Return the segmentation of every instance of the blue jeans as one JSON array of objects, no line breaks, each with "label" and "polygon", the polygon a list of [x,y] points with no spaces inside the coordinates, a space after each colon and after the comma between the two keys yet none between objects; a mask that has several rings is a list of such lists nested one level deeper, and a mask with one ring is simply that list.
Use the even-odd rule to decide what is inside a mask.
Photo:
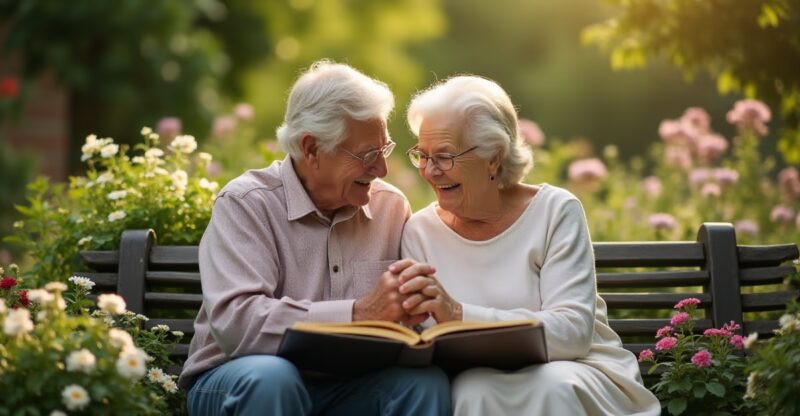
[{"label": "blue jeans", "polygon": [[451,411],[449,380],[446,375],[436,367],[420,368],[395,367],[354,378],[311,380],[304,380],[296,368],[285,359],[270,355],[253,355],[235,359],[202,374],[197,378],[188,395],[188,409],[190,415],[351,415],[449,415]]}]

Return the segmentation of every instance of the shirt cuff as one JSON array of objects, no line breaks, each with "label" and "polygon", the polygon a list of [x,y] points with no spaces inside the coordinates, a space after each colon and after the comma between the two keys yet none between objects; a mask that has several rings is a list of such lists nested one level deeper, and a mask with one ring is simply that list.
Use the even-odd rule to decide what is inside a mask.
[{"label": "shirt cuff", "polygon": [[309,309],[308,316],[309,322],[352,322],[352,311],[355,300],[349,300],[323,301],[312,303]]},{"label": "shirt cuff", "polygon": [[498,321],[494,313],[494,309],[481,306],[462,303],[462,315],[464,321]]}]

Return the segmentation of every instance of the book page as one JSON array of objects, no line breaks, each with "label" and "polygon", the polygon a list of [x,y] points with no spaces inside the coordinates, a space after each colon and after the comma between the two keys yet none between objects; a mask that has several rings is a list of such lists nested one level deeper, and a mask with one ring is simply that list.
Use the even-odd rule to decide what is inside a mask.
[{"label": "book page", "polygon": [[540,325],[539,321],[531,319],[525,320],[503,321],[450,321],[438,324],[423,331],[420,335],[422,341],[427,342],[439,336],[451,333],[498,328],[502,328],[518,326],[536,326]]},{"label": "book page", "polygon": [[309,322],[297,322],[292,326],[295,329],[313,332],[342,334],[359,335],[378,337],[400,341],[412,346],[419,343],[420,339],[419,335],[411,329],[399,324],[387,321],[359,321],[355,322],[327,323]]}]

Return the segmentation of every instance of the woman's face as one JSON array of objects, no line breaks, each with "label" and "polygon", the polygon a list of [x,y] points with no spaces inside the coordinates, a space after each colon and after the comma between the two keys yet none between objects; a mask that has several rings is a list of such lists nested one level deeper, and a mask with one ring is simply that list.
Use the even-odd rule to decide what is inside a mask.
[{"label": "woman's face", "polygon": [[[434,165],[433,160],[429,159],[425,168],[419,168],[420,174],[431,186],[435,192],[439,204],[441,208],[457,216],[468,216],[482,209],[486,200],[486,192],[497,191],[496,181],[491,181],[490,176],[495,173],[490,162],[477,156],[473,150],[455,158],[452,169],[444,171]],[[464,138],[461,120],[450,118],[433,118],[424,120],[420,127],[418,149],[423,155],[428,156],[443,153],[455,155],[465,151],[472,147]]]}]

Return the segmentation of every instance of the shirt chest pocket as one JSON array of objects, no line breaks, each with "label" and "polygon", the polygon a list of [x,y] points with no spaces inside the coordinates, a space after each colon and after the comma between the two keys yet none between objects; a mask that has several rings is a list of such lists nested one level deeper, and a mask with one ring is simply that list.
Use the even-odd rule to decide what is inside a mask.
[{"label": "shirt chest pocket", "polygon": [[397,260],[383,260],[379,261],[353,261],[351,271],[349,278],[349,291],[351,296],[346,296],[349,298],[359,298],[365,296],[370,293],[377,283],[380,276],[388,270],[389,265],[393,264]]}]

